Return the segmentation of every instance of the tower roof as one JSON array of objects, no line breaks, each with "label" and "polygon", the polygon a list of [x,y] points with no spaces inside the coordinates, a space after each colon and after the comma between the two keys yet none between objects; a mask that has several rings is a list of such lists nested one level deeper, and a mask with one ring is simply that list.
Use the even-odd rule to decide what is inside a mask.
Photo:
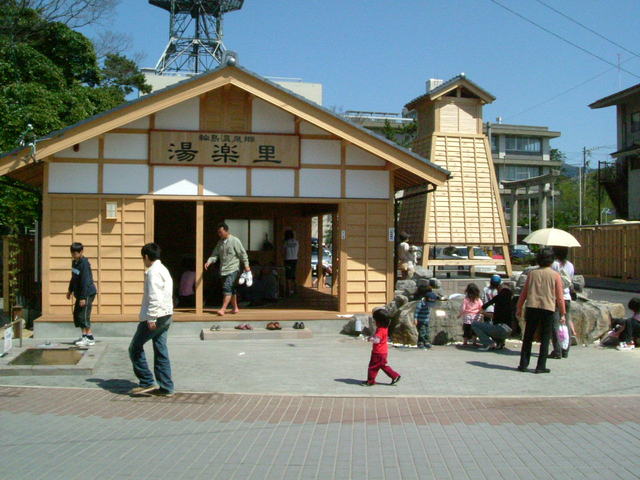
[{"label": "tower roof", "polygon": [[497,98],[473,82],[463,73],[462,73],[448,80],[425,94],[414,99],[405,105],[406,108],[413,109],[416,104],[426,100],[433,101],[443,96],[459,87],[463,87],[474,96],[480,99],[485,103],[492,103]]}]

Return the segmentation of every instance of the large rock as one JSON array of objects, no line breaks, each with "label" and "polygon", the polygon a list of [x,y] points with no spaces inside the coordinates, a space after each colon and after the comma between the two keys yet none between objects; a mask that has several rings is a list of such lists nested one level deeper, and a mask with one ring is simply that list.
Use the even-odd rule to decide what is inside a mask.
[{"label": "large rock", "polygon": [[416,281],[412,280],[399,280],[396,284],[395,291],[401,291],[403,296],[409,297],[413,296],[417,290],[417,285]]},{"label": "large rock", "polygon": [[[570,316],[576,331],[576,338],[579,344],[589,344],[594,342],[610,329],[611,322],[612,318],[625,318],[625,310],[624,305],[602,301],[591,300],[581,296],[577,301],[571,301],[570,310]],[[520,326],[523,332],[525,324],[524,319],[519,319]]]}]

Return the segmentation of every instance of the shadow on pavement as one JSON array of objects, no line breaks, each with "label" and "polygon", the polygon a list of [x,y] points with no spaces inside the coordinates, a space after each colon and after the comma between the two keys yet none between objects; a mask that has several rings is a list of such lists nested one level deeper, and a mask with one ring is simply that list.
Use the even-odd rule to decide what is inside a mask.
[{"label": "shadow on pavement", "polygon": [[344,378],[336,378],[338,379],[334,379],[334,381],[352,385],[360,385],[363,381],[362,379]]},{"label": "shadow on pavement", "polygon": [[518,370],[514,367],[504,366],[505,365],[491,364],[486,362],[474,361],[468,361],[465,363],[475,366],[483,368],[493,369],[504,370],[512,371],[516,371]]},{"label": "shadow on pavement", "polygon": [[112,393],[119,394],[128,395],[128,392],[133,388],[139,386],[138,384],[126,379],[108,379],[90,378],[86,381],[94,383],[99,387]]}]

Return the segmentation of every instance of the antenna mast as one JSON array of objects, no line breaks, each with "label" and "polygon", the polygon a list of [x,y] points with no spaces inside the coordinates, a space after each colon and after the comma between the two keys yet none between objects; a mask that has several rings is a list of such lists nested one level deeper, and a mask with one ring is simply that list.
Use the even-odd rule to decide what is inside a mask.
[{"label": "antenna mast", "polygon": [[243,4],[244,0],[149,0],[150,4],[168,11],[170,15],[170,39],[155,68],[157,74],[173,73],[196,74],[212,69],[223,62],[226,49],[223,43],[223,17],[225,13],[241,9]]}]

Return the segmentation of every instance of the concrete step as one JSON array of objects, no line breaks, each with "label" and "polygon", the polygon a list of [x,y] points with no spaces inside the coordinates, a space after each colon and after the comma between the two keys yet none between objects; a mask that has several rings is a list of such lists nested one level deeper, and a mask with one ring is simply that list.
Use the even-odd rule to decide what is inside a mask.
[{"label": "concrete step", "polygon": [[200,335],[201,340],[228,340],[283,339],[297,339],[312,338],[313,335],[311,329],[307,328],[302,329],[284,328],[283,326],[282,330],[269,330],[260,328],[252,330],[222,329],[215,331],[207,329],[202,329]]}]

